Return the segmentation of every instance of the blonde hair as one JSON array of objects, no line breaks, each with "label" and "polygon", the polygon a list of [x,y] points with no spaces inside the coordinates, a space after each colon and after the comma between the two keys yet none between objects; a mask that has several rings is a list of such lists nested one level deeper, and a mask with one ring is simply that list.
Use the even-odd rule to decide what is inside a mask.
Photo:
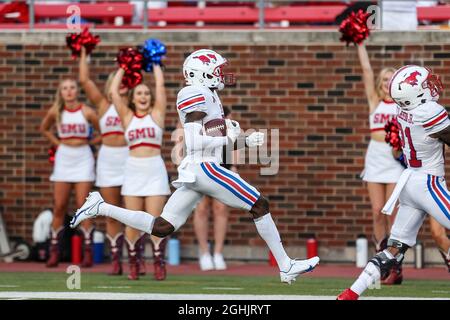
[{"label": "blonde hair", "polygon": [[391,67],[386,67],[388,68],[383,68],[378,75],[376,79],[375,86],[376,91],[378,96],[380,100],[384,99],[386,94],[384,93],[382,88],[383,78],[387,73],[391,72],[392,74],[395,73],[396,69]]},{"label": "blonde hair", "polygon": [[61,90],[62,84],[66,81],[70,81],[76,83],[75,79],[67,78],[62,80],[59,84],[56,92],[55,95],[54,101],[51,108],[55,110],[56,116],[56,122],[59,124],[61,120],[61,115],[65,105],[65,103],[63,99],[61,94]]},{"label": "blonde hair", "polygon": [[117,70],[111,72],[108,77],[105,83],[104,90],[104,94],[106,98],[110,103],[110,95],[111,87],[113,79],[115,76],[117,72]]}]

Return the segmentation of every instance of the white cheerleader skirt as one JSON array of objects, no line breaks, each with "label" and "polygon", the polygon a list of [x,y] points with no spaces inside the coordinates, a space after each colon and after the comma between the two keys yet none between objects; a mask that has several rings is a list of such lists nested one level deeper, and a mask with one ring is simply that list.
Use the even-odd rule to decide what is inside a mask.
[{"label": "white cheerleader skirt", "polygon": [[170,190],[168,175],[164,162],[161,156],[148,157],[135,157],[129,156],[126,161],[124,178],[124,182],[122,186],[121,193],[124,196],[135,196],[144,197],[151,196],[170,195],[171,191]]},{"label": "white cheerleader skirt", "polygon": [[99,150],[97,158],[96,177],[96,186],[101,188],[104,187],[115,187],[122,186],[124,179],[124,175],[126,162],[129,152],[128,146],[120,147],[114,147],[110,146],[102,145]]},{"label": "white cheerleader skirt", "polygon": [[361,176],[364,181],[378,183],[397,183],[404,169],[400,162],[395,159],[392,153],[392,147],[388,143],[371,140],[366,153],[364,170]]},{"label": "white cheerleader skirt", "polygon": [[60,144],[56,152],[53,172],[50,177],[50,181],[57,182],[66,182],[70,183],[85,182],[91,182],[95,181],[95,162],[93,153],[89,145],[75,146],[71,146]]}]

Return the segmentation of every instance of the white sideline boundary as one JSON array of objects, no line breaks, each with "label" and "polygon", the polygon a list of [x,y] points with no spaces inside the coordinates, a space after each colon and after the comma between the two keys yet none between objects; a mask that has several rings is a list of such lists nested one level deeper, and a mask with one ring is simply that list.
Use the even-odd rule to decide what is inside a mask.
[{"label": "white sideline boundary", "polygon": [[[291,295],[242,295],[202,294],[170,294],[148,293],[122,293],[100,292],[78,292],[74,291],[68,292],[30,292],[8,291],[0,292],[0,299],[37,299],[80,300],[231,300],[235,301],[240,300],[335,300],[337,296]],[[362,297],[361,300],[450,300],[450,298],[426,298],[404,297]]]}]

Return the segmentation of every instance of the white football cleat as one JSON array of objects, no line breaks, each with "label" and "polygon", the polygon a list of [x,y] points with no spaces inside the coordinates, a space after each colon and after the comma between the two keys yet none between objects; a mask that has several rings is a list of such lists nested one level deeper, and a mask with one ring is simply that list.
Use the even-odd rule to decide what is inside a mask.
[{"label": "white football cleat", "polygon": [[82,207],[77,210],[70,222],[70,227],[73,228],[77,227],[81,222],[89,218],[93,218],[97,216],[99,212],[99,208],[100,204],[105,203],[99,192],[91,192],[82,206]]},{"label": "white football cleat", "polygon": [[319,263],[320,259],[318,256],[305,260],[298,260],[294,259],[290,261],[290,266],[289,270],[285,271],[280,271],[280,277],[282,282],[290,284],[294,281],[296,281],[296,277],[304,273],[311,272]]}]

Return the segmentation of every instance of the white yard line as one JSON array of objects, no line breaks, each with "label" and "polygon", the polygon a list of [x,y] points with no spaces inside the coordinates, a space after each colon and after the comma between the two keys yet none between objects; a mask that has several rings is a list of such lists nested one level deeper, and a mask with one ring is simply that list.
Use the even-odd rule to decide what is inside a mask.
[{"label": "white yard line", "polygon": [[130,286],[96,286],[93,288],[106,289],[129,289],[132,287]]},{"label": "white yard line", "polygon": [[201,289],[210,290],[232,290],[234,291],[243,290],[243,288],[235,287],[205,287]]},{"label": "white yard line", "polygon": [[[70,292],[12,292],[0,292],[0,299],[73,299],[96,300],[232,300],[236,301],[241,300],[335,300],[337,296],[292,295],[232,295],[210,294],[169,294],[147,293],[119,293],[97,292],[78,292],[74,291]],[[401,297],[363,297],[362,300],[450,300],[450,298],[423,298]]]},{"label": "white yard line", "polygon": [[0,285],[0,288],[15,288],[19,287],[19,285]]}]

